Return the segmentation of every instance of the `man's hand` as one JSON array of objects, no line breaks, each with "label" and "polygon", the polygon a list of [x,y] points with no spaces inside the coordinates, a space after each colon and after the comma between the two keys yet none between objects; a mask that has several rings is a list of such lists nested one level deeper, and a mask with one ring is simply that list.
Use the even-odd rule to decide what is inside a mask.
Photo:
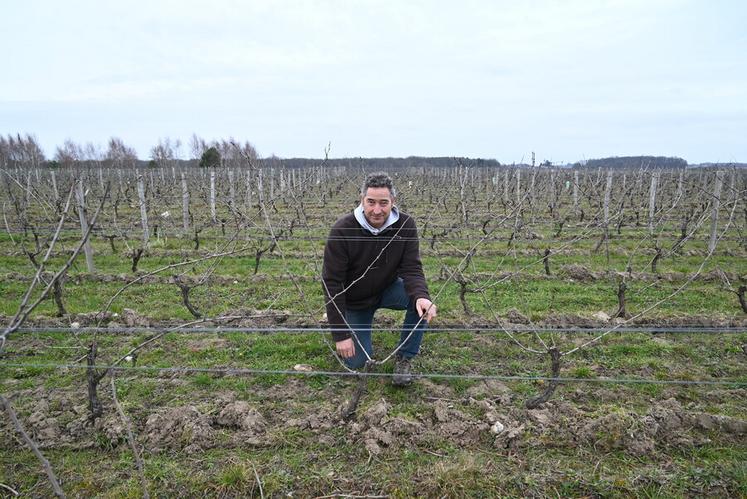
[{"label": "man's hand", "polygon": [[418,315],[426,321],[429,322],[436,316],[437,308],[431,301],[425,298],[419,298],[416,302],[416,308]]},{"label": "man's hand", "polygon": [[354,342],[352,337],[336,342],[336,348],[337,352],[341,357],[346,359],[351,358],[355,356],[355,347]]}]

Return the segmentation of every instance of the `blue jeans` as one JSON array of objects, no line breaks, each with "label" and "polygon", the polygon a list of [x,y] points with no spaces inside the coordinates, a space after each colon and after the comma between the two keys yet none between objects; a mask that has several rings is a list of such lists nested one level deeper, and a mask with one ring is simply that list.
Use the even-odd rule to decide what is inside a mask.
[{"label": "blue jeans", "polygon": [[343,360],[347,366],[353,369],[359,369],[365,365],[367,358],[361,347],[373,358],[373,351],[371,335],[371,329],[374,315],[377,309],[384,308],[398,310],[406,310],[405,317],[398,345],[404,343],[398,354],[405,358],[411,358],[418,354],[424,331],[427,325],[426,321],[422,320],[415,331],[411,332],[420,319],[415,307],[415,303],[405,292],[404,284],[402,278],[398,278],[383,291],[376,305],[370,308],[358,310],[347,309],[345,313],[346,321],[355,332],[353,339],[355,346],[355,357]]}]

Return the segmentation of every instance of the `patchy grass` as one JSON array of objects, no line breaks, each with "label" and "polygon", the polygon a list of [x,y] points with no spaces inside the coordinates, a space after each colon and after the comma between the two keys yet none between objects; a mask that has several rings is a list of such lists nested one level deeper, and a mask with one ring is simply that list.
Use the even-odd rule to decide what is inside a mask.
[{"label": "patchy grass", "polygon": [[[383,379],[368,380],[356,423],[330,417],[347,401],[358,381],[324,376],[241,376],[230,373],[134,371],[116,373],[117,394],[144,449],[145,472],[151,496],[211,497],[368,495],[411,496],[747,497],[747,449],[743,433],[682,427],[678,431],[694,438],[684,444],[659,439],[644,452],[635,452],[619,442],[641,430],[651,410],[674,400],[687,413],[743,420],[747,409],[746,335],[634,334],[614,332],[588,348],[562,358],[561,376],[584,380],[561,385],[545,409],[530,414],[523,404],[547,386],[543,381],[508,381],[496,387],[475,379],[430,379],[402,391]],[[584,222],[571,207],[567,191],[558,202],[559,217],[570,217],[559,236],[540,199],[535,213],[522,213],[523,231],[508,245],[514,218],[499,227],[497,222],[512,209],[502,207],[495,193],[478,187],[470,192],[470,223],[454,224],[460,205],[445,181],[428,194],[403,196],[423,233],[421,244],[424,268],[440,313],[434,324],[496,323],[516,311],[534,324],[564,315],[584,317],[617,310],[617,280],[630,264],[632,272],[649,274],[657,243],[667,255],[657,263],[661,280],[650,275],[627,279],[627,311],[634,315],[661,301],[645,318],[653,321],[744,321],[736,298],[717,278],[699,279],[669,298],[699,266],[707,250],[708,230],[703,225],[678,253],[668,254],[679,237],[679,219],[696,200],[657,224],[656,236],[649,235],[641,208],[645,192],[623,211],[622,235],[613,230],[607,247],[594,251],[602,231],[585,227],[600,208],[583,194]],[[125,307],[158,324],[177,324],[193,320],[170,277],[178,273],[197,278],[210,271],[210,278],[190,293],[191,302],[203,315],[278,313],[283,319],[256,319],[262,326],[318,325],[324,312],[319,277],[324,238],[335,217],[351,206],[347,188],[326,192],[314,187],[310,198],[302,200],[308,224],[288,225],[296,216],[296,202],[278,197],[269,215],[276,229],[284,229],[276,250],[263,254],[255,277],[256,251],[270,243],[260,208],[244,207],[249,219],[235,239],[241,253],[174,269],[123,291],[110,310],[122,315]],[[95,427],[84,425],[87,413],[86,370],[37,368],[33,364],[80,364],[90,342],[97,341],[99,365],[110,363],[155,334],[146,330],[130,335],[107,334],[19,333],[12,335],[0,359],[0,391],[10,396],[24,425],[45,444],[43,449],[70,497],[141,497],[131,449],[112,436],[114,415],[108,377],[98,387],[106,415]],[[233,332],[229,327],[222,333],[169,333],[138,353],[136,366],[284,370],[305,363],[317,371],[341,370],[321,333],[267,334]],[[447,333],[427,332],[416,372],[502,376],[546,376],[551,372],[548,355],[530,352],[556,344],[564,353],[594,337],[583,333],[504,334],[466,330]],[[115,251],[98,233],[92,239],[97,274],[89,277],[81,260],[70,269],[62,298],[70,316],[55,320],[56,305],[48,299],[30,316],[33,322],[67,324],[97,310],[135,276],[128,248],[140,247],[137,202],[120,203]],[[192,225],[201,227],[199,252],[194,250],[193,232],[183,234],[178,222],[181,205],[162,199],[154,211],[172,210],[140,260],[137,275],[227,249],[234,219],[223,204],[217,218],[227,220],[226,234],[210,222],[204,200],[194,195]],[[214,428],[213,447],[148,450],[149,417],[193,406]],[[0,482],[27,496],[49,496],[52,492],[38,463],[4,420],[0,422]],[[36,250],[32,234],[0,234],[0,315],[13,316],[35,269],[21,249]],[[747,273],[741,227],[732,229],[703,269],[706,274],[721,269],[739,277]],[[265,419],[264,431],[256,434],[217,422],[230,401],[245,401]],[[378,359],[396,346],[402,313],[382,312],[376,319],[384,329],[373,337]],[[739,380],[740,386],[687,386],[605,382],[621,378],[632,380]],[[384,424],[367,426],[365,412],[384,400],[389,420],[413,429],[399,434]],[[75,244],[80,233],[71,222],[47,268],[59,268]],[[468,283],[465,312],[455,280],[448,278],[478,241],[482,241],[462,272]],[[514,442],[503,443],[489,431],[494,417],[521,432]],[[597,278],[580,282],[560,270],[572,264],[598,274]],[[581,438],[585,425],[605,418],[614,423],[593,428],[594,442]],[[447,426],[464,418],[475,435],[466,439],[460,427]],[[61,437],[44,442],[48,418]],[[550,275],[545,277],[541,254],[551,248]],[[200,425],[190,424],[180,438],[189,441]],[[108,207],[101,225],[113,228],[112,212]],[[392,373],[392,363],[379,367],[377,372]],[[543,417],[555,418],[553,426],[540,423]],[[430,428],[422,438],[415,438],[422,427]],[[499,280],[508,271],[519,276]]]}]

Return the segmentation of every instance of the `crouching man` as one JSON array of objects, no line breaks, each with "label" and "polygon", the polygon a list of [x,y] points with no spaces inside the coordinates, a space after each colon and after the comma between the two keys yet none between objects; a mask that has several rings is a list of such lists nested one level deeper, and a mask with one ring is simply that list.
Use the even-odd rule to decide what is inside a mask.
[{"label": "crouching man", "polygon": [[412,382],[411,359],[418,354],[424,331],[428,322],[436,316],[436,306],[431,302],[420,259],[418,235],[414,220],[395,206],[396,191],[390,176],[382,171],[368,175],[361,188],[360,205],[352,212],[337,220],[330,232],[325,248],[322,274],[327,314],[337,352],[349,367],[355,369],[363,367],[369,357],[373,358],[371,331],[374,314],[378,308],[406,310],[395,366],[394,385],[405,386]]}]

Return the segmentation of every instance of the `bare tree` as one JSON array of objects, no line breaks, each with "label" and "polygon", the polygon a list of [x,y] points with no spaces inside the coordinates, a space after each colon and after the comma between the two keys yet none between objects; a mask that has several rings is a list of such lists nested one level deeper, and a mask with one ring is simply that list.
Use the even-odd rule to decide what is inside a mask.
[{"label": "bare tree", "polygon": [[160,167],[162,168],[175,166],[177,155],[177,149],[181,146],[181,142],[178,139],[173,142],[168,137],[164,139],[159,139],[158,143],[151,148],[150,155],[151,159]]},{"label": "bare tree", "polygon": [[188,144],[191,156],[191,159],[195,159],[199,160],[203,154],[209,147],[205,140],[193,133],[189,140]]},{"label": "bare tree", "polygon": [[112,166],[120,168],[125,167],[134,167],[137,160],[137,156],[135,151],[132,147],[125,145],[121,139],[112,136],[108,143],[108,148],[104,159]]},{"label": "bare tree", "polygon": [[4,168],[11,166],[15,166],[27,168],[37,168],[45,160],[45,156],[34,135],[28,134],[24,136],[20,134],[13,135],[9,134],[6,138],[0,137],[0,165]]},{"label": "bare tree", "polygon": [[58,146],[55,153],[54,160],[64,167],[71,167],[78,163],[85,156],[82,148],[70,139],[66,139],[62,146]]},{"label": "bare tree", "polygon": [[104,154],[100,146],[95,144],[91,142],[87,142],[82,148],[82,159],[86,161],[90,161],[95,163],[99,165],[104,158]]}]

